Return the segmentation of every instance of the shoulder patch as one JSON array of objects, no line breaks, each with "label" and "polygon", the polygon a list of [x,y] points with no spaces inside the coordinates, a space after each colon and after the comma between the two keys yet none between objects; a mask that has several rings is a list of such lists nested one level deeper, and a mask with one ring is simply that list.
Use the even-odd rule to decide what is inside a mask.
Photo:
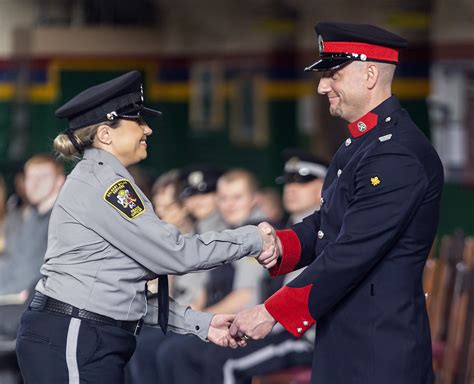
[{"label": "shoulder patch", "polygon": [[379,137],[379,141],[382,142],[390,140],[392,138],[392,134],[389,134]]},{"label": "shoulder patch", "polygon": [[144,212],[145,212],[145,207],[142,200],[129,181],[125,179],[122,179],[115,182],[108,188],[103,197],[104,201],[105,201],[119,211],[124,216],[128,219],[134,219]]}]

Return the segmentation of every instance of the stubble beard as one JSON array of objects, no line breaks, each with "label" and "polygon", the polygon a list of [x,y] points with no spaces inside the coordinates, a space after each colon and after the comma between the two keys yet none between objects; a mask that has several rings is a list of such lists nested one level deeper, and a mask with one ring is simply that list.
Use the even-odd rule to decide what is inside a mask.
[{"label": "stubble beard", "polygon": [[329,111],[331,116],[336,117],[342,117],[342,109],[338,106],[332,107],[334,106],[330,106]]}]

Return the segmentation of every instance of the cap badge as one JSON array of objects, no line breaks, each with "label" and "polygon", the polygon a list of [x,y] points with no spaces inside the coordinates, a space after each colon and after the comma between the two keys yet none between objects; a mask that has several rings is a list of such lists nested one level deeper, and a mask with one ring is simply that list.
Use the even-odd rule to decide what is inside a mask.
[{"label": "cap badge", "polygon": [[188,182],[191,186],[196,187],[203,182],[204,178],[204,176],[202,172],[200,171],[196,171],[191,173],[190,174],[188,177]]},{"label": "cap badge", "polygon": [[297,157],[292,157],[286,162],[285,166],[285,170],[288,172],[293,172],[299,168],[298,166],[300,162],[300,159]]},{"label": "cap badge", "polygon": [[322,53],[324,52],[324,43],[323,39],[321,35],[319,35],[318,38],[318,42],[319,52]]},{"label": "cap badge", "polygon": [[372,176],[370,180],[372,185],[372,186],[376,187],[377,186],[381,183],[380,179],[376,176],[373,177]]},{"label": "cap badge", "polygon": [[359,132],[365,132],[367,128],[366,124],[362,121],[361,121],[357,123],[357,125]]},{"label": "cap badge", "polygon": [[310,172],[308,168],[304,167],[300,169],[299,169],[298,173],[302,176],[306,176],[310,174]]},{"label": "cap badge", "polygon": [[112,121],[113,120],[117,117],[119,116],[117,114],[114,110],[113,112],[107,113],[106,118],[107,116],[107,119]]}]

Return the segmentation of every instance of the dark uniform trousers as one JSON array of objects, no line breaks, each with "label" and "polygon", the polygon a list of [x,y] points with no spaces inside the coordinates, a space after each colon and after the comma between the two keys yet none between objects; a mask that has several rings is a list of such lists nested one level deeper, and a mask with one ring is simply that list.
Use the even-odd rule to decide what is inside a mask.
[{"label": "dark uniform trousers", "polygon": [[103,325],[95,322],[71,317],[66,315],[29,309],[23,314],[17,338],[17,351],[19,363],[25,384],[79,383],[98,384],[112,383],[117,384],[123,383],[124,377],[123,369],[135,350],[136,341],[134,335],[116,326]]},{"label": "dark uniform trousers", "polygon": [[270,374],[285,369],[296,367],[311,367],[313,356],[313,346],[311,341],[294,336],[283,330],[282,332],[271,334],[264,339],[249,342],[245,348],[231,349],[230,348],[224,349],[211,345],[209,353],[204,354],[203,383],[210,384],[252,384],[252,377]]}]

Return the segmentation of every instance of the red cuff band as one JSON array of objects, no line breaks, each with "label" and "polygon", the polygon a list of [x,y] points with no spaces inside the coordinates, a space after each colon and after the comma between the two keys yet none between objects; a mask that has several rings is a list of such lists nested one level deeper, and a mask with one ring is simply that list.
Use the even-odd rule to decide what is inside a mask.
[{"label": "red cuff band", "polygon": [[364,43],[352,42],[323,42],[324,47],[322,53],[355,53],[360,55],[364,53],[367,57],[367,60],[373,59],[394,62],[398,62],[398,51],[395,49],[377,45]]},{"label": "red cuff band", "polygon": [[289,332],[298,338],[311,327],[316,322],[310,314],[308,306],[309,297],[313,284],[311,284],[304,287],[296,288],[285,286],[265,301],[265,306],[269,313]]},{"label": "red cuff band", "polygon": [[280,261],[277,265],[269,269],[270,275],[273,277],[281,275],[286,274],[294,270],[297,264],[299,263],[301,255],[301,245],[298,237],[293,230],[277,230],[276,234],[280,241],[282,246],[282,253]]}]

